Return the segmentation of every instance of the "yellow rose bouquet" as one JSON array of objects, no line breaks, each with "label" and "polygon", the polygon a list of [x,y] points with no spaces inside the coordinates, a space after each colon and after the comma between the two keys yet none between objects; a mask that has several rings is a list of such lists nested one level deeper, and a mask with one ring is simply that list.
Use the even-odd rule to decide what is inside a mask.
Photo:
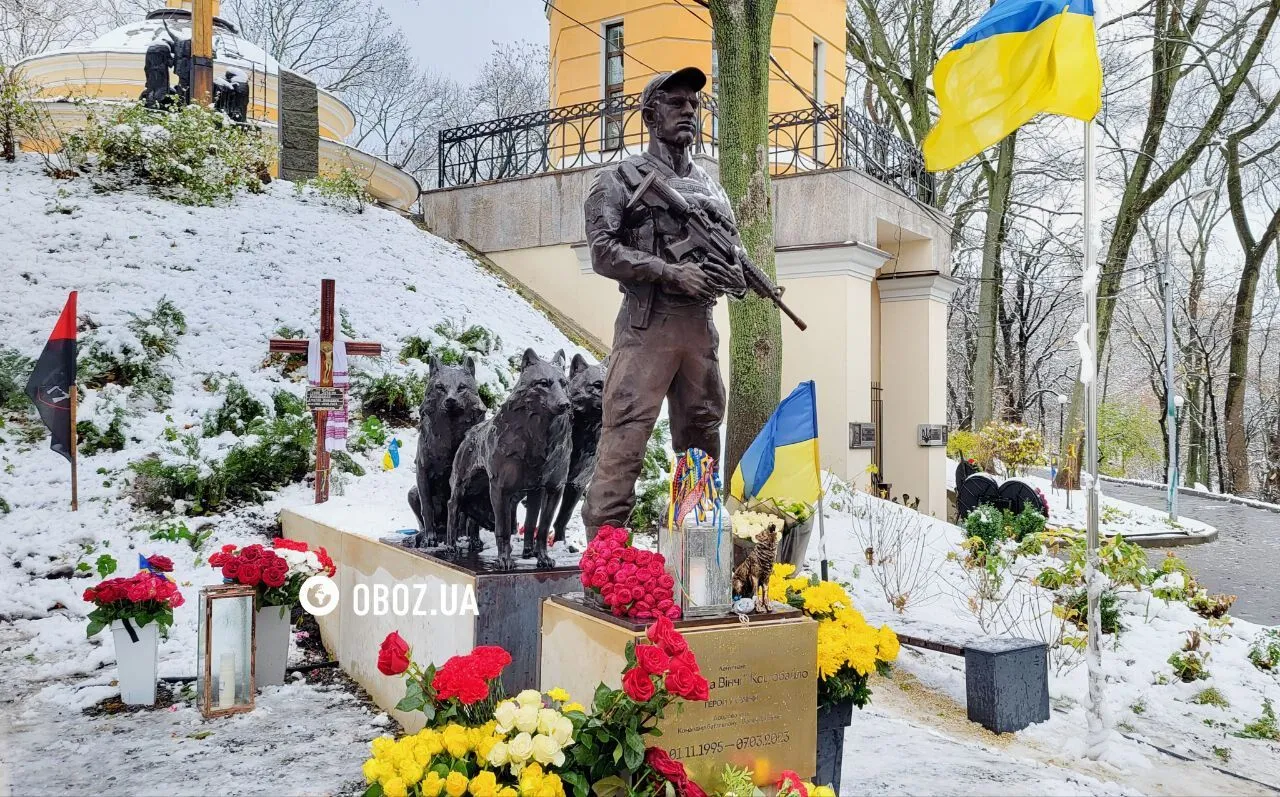
[{"label": "yellow rose bouquet", "polygon": [[768,599],[786,603],[801,610],[818,621],[818,702],[820,707],[850,702],[862,709],[870,700],[869,675],[874,671],[885,671],[898,655],[899,643],[895,633],[887,625],[877,628],[867,623],[862,614],[853,608],[852,601],[844,588],[833,581],[823,581],[816,576],[796,576],[793,564],[779,563],[774,566],[768,586]]}]

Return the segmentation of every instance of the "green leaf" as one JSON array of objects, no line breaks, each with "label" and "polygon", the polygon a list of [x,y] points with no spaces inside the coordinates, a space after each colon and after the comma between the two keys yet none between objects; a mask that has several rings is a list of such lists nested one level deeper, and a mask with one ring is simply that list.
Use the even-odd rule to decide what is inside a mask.
[{"label": "green leaf", "polygon": [[644,744],[640,735],[635,730],[627,729],[625,737],[625,745],[627,749],[639,752],[642,756],[644,752]]},{"label": "green leaf", "polygon": [[633,772],[639,769],[644,760],[644,756],[643,745],[638,751],[628,745],[624,752],[624,762],[627,769]]},{"label": "green leaf", "polygon": [[628,788],[626,782],[615,774],[596,781],[591,788],[596,797],[622,797],[628,793]]},{"label": "green leaf", "polygon": [[619,745],[614,747],[612,757],[615,764],[621,760],[623,756],[623,747]]},{"label": "green leaf", "polygon": [[368,787],[368,789],[364,792],[362,797],[382,797],[383,793],[382,786],[378,783],[374,783]]},{"label": "green leaf", "polygon": [[108,554],[102,554],[96,560],[95,565],[98,573],[101,578],[106,578],[117,570],[117,564],[115,559]]},{"label": "green leaf", "polygon": [[602,682],[596,688],[593,698],[593,705],[597,708],[604,708],[604,701],[614,692]]},{"label": "green leaf", "polygon": [[88,626],[86,636],[91,637],[101,632],[106,626],[106,624],[97,620],[91,620]]},{"label": "green leaf", "polygon": [[577,772],[561,772],[561,779],[572,786],[574,797],[585,797],[589,793],[590,787],[585,775]]},{"label": "green leaf", "polygon": [[190,738],[196,740],[202,740],[212,735],[212,731],[206,730],[202,730],[189,734],[187,738]]}]

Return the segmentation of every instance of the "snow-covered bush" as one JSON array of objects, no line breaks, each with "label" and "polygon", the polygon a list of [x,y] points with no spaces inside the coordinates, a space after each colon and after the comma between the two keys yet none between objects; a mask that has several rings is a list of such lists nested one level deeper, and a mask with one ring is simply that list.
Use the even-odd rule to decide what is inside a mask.
[{"label": "snow-covered bush", "polygon": [[380,448],[386,444],[390,434],[387,428],[377,416],[366,416],[353,429],[348,440],[348,449],[355,452],[362,452]]},{"label": "snow-covered bush", "polygon": [[1280,628],[1268,628],[1260,632],[1252,641],[1249,648],[1248,658],[1253,665],[1260,670],[1267,671],[1276,671],[1280,666]]},{"label": "snow-covered bush", "polygon": [[94,420],[82,420],[77,422],[76,427],[79,454],[89,456],[105,451],[115,452],[124,449],[126,441],[123,428],[124,418],[123,409],[117,407],[103,429]]},{"label": "snow-covered bush", "polygon": [[988,504],[983,504],[974,509],[965,519],[965,531],[968,537],[980,539],[988,549],[1006,537],[1005,524],[1005,513],[998,508]]},{"label": "snow-covered bush", "polygon": [[[311,466],[315,427],[311,418],[303,412],[259,417],[249,423],[245,436],[228,450],[221,460],[203,452],[200,437],[194,434],[177,435],[176,441],[161,455],[153,455],[129,464],[135,475],[132,487],[133,500],[138,506],[156,511],[177,511],[193,515],[213,513],[241,503],[261,503],[264,493],[303,479]],[[278,402],[289,408],[289,402]]]},{"label": "snow-covered bush", "polygon": [[1197,680],[1204,680],[1209,678],[1207,663],[1209,659],[1209,652],[1201,650],[1202,636],[1198,630],[1187,631],[1187,639],[1181,651],[1176,651],[1168,657],[1167,663],[1173,668],[1174,674],[1186,683],[1191,683]]},{"label": "snow-covered bush", "polygon": [[[1103,634],[1118,634],[1126,630],[1121,618],[1120,605],[1116,594],[1113,590],[1104,589],[1099,596],[1100,620],[1100,629]],[[1080,630],[1086,630],[1088,621],[1087,600],[1087,589],[1081,587],[1072,591],[1062,599],[1062,605],[1071,621]]]},{"label": "snow-covered bush", "polygon": [[414,373],[386,371],[377,374],[366,371],[356,371],[352,381],[352,393],[360,402],[361,411],[365,417],[375,416],[390,426],[399,427],[410,426],[413,422],[413,414],[421,403],[425,392],[426,382],[424,377]]},{"label": "snow-covered bush", "polygon": [[1280,741],[1280,725],[1270,699],[1264,698],[1262,708],[1262,714],[1260,718],[1246,724],[1242,730],[1233,734],[1240,738],[1258,739],[1273,741]]},{"label": "snow-covered bush", "polygon": [[90,174],[95,186],[108,190],[120,190],[142,182],[154,188],[160,195],[187,205],[210,205],[230,198],[239,190],[260,191],[268,176],[267,165],[272,159],[272,143],[256,129],[234,124],[223,115],[193,103],[173,112],[147,109],[140,103],[131,103],[110,112],[104,119],[90,113],[84,129],[69,136],[66,145],[68,156],[80,171]]},{"label": "snow-covered bush", "polygon": [[1226,615],[1236,599],[1235,595],[1215,594],[1209,594],[1206,589],[1200,588],[1188,596],[1186,601],[1189,608],[1197,614],[1207,619],[1219,619]]},{"label": "snow-covered bush", "polygon": [[0,346],[0,412],[25,413],[32,407],[24,391],[26,381],[34,368],[34,361],[22,355],[12,348]]},{"label": "snow-covered bush", "polygon": [[1043,439],[1038,431],[1019,424],[994,421],[975,433],[960,433],[957,441],[956,432],[949,436],[948,453],[955,451],[956,457],[963,451],[965,456],[973,459],[984,471],[1014,474],[1024,467],[1043,464],[1045,460]]},{"label": "snow-covered bush", "polygon": [[[501,356],[502,339],[486,327],[478,324],[467,326],[452,320],[446,320],[437,324],[424,336],[414,335],[405,339],[399,354],[401,361],[416,360],[425,364],[435,355],[443,365],[461,365],[469,355],[477,362],[478,393],[487,408],[495,409],[502,403],[515,380],[519,365]],[[491,373],[492,379],[486,377]]]},{"label": "snow-covered bush", "polygon": [[223,403],[206,418],[203,427],[205,437],[215,437],[225,432],[230,432],[236,435],[244,434],[250,423],[266,414],[267,410],[261,401],[253,397],[238,380],[232,379],[226,383]]},{"label": "snow-covered bush", "polygon": [[331,174],[322,174],[315,178],[297,183],[296,190],[300,197],[312,192],[328,203],[363,214],[366,205],[373,201],[364,184],[350,168],[343,166],[338,172]]},{"label": "snow-covered bush", "polygon": [[90,388],[100,388],[108,384],[135,386],[140,394],[150,398],[158,407],[162,407],[171,395],[173,387],[172,379],[161,367],[161,361],[175,350],[178,338],[187,331],[184,314],[169,299],[161,299],[150,313],[144,315],[132,314],[124,329],[98,328],[89,333],[78,364],[81,385]]}]

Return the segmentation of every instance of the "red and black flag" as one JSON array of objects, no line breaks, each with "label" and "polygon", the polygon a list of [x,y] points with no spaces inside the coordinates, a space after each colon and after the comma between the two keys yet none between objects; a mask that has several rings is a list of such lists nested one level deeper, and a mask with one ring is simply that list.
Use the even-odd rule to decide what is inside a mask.
[{"label": "red and black flag", "polygon": [[77,293],[72,291],[68,300],[26,386],[26,393],[35,405],[42,421],[51,431],[51,449],[72,461],[72,438],[71,390],[75,390],[77,347],[76,306]]}]

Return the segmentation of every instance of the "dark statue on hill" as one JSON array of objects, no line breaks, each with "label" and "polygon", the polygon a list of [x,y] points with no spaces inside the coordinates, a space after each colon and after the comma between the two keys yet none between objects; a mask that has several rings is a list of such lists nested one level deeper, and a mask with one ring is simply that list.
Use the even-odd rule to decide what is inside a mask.
[{"label": "dark statue on hill", "polygon": [[419,531],[412,539],[413,548],[436,547],[443,542],[447,528],[447,512],[451,477],[454,457],[468,431],[484,419],[485,407],[480,395],[475,375],[476,366],[473,358],[467,357],[462,366],[446,366],[434,355],[430,358],[428,382],[420,408],[419,434],[416,457],[416,486],[409,490],[408,500],[418,520]]},{"label": "dark statue on hill", "polygon": [[[148,47],[144,61],[145,87],[139,98],[148,108],[159,109],[184,105],[190,102],[192,59],[190,38],[179,39],[165,22],[165,29],[170,41],[153,43]],[[249,78],[239,70],[229,67],[223,77],[213,80],[213,107],[237,122],[246,122],[249,102]],[[171,86],[170,69],[178,78],[177,88]]]}]

